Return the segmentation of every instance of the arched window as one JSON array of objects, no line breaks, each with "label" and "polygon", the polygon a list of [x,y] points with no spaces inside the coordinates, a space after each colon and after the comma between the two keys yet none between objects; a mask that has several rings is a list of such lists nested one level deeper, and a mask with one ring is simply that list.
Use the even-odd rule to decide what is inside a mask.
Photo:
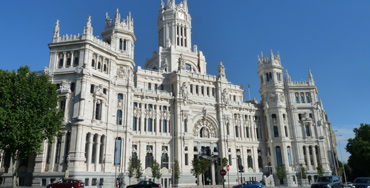
[{"label": "arched window", "polygon": [[149,145],[147,145],[147,148],[145,160],[145,168],[148,168],[152,166],[153,162],[153,153],[152,155],[153,150],[153,146]]},{"label": "arched window", "polygon": [[87,158],[89,151],[90,153],[89,148],[89,144],[91,135],[89,132],[86,136],[85,143],[85,160],[86,158],[85,163],[87,163],[87,162],[88,156]]},{"label": "arched window", "polygon": [[280,165],[282,165],[282,161],[281,150],[279,146],[278,147],[277,145],[276,150],[277,164]]},{"label": "arched window", "polygon": [[118,98],[118,100],[123,100],[123,94],[119,93],[117,96]]},{"label": "arched window", "polygon": [[119,136],[115,141],[115,145],[114,149],[115,147],[114,161],[114,165],[120,165],[121,153],[121,139]]},{"label": "arched window", "polygon": [[128,41],[124,40],[123,41],[123,50],[127,51],[126,50],[126,42]]},{"label": "arched window", "polygon": [[101,64],[102,63],[98,62],[98,67],[96,68],[100,70],[101,66]]},{"label": "arched window", "polygon": [[191,65],[189,64],[185,64],[185,66],[186,70],[191,72]]},{"label": "arched window", "polygon": [[106,136],[102,135],[100,141],[100,147],[99,151],[100,149],[99,154],[99,164],[101,164],[103,160],[104,153],[105,143],[105,137]]},{"label": "arched window", "polygon": [[167,146],[162,146],[162,150],[161,163],[161,168],[168,168],[168,161]]},{"label": "arched window", "polygon": [[95,61],[96,60],[92,59],[91,66],[94,67],[95,67]]},{"label": "arched window", "polygon": [[96,133],[93,138],[93,142],[91,156],[91,163],[95,163],[97,161],[96,157],[96,153],[98,148],[96,147],[98,147],[97,144],[97,139],[98,135]]},{"label": "arched window", "polygon": [[107,66],[108,65],[104,64],[103,69],[104,72],[108,71],[107,70]]},{"label": "arched window", "polygon": [[124,40],[120,39],[119,44],[119,50],[122,50],[123,48],[123,41]]},{"label": "arched window", "polygon": [[292,166],[292,164],[291,151],[290,146],[287,147],[287,152],[288,156],[289,166]]},{"label": "arched window", "polygon": [[310,98],[309,93],[306,93],[306,102],[309,103],[311,102]]}]

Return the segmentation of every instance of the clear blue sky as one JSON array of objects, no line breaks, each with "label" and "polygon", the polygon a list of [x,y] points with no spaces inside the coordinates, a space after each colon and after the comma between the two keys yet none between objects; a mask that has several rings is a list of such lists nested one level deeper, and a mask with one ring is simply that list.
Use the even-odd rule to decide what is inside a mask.
[{"label": "clear blue sky", "polygon": [[[198,49],[203,51],[208,64],[208,74],[216,75],[218,62],[222,61],[226,69],[227,79],[234,84],[243,84],[245,89],[249,81],[251,88],[251,96],[260,100],[258,76],[256,72],[258,67],[257,58],[261,51],[267,55],[272,49],[275,54],[279,50],[284,68],[288,69],[290,75],[294,81],[307,80],[308,68],[311,70],[319,91],[319,96],[323,101],[324,107],[335,130],[337,130],[338,140],[345,140],[353,136],[353,128],[358,127],[360,123],[369,123],[370,85],[369,73],[370,69],[370,1],[351,1],[335,0],[321,1],[317,0],[305,1],[287,0],[283,1],[265,0],[188,0],[189,10],[192,17],[192,43],[198,45]],[[98,36],[103,30],[106,11],[112,19],[118,7],[123,19],[131,10],[137,39],[135,45],[135,61],[138,66],[143,66],[146,58],[150,58],[153,51],[157,50],[157,18],[161,0],[101,1],[96,0],[82,1],[67,0],[59,1],[36,0],[38,1],[17,0],[1,2],[0,13],[0,69],[16,69],[22,65],[29,65],[32,70],[42,70],[44,66],[48,66],[49,56],[49,50],[47,44],[51,42],[54,27],[56,20],[60,20],[60,34],[81,34],[85,25],[88,16],[92,16],[92,23],[94,30],[94,35]],[[342,149],[344,161],[348,159],[348,154]],[[341,141],[340,145],[344,148],[346,141]]]}]

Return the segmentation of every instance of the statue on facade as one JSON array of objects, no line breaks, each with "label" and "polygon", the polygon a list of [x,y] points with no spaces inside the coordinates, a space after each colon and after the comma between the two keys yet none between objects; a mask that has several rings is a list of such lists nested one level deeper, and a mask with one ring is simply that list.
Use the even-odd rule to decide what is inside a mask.
[{"label": "statue on facade", "polygon": [[224,103],[228,103],[229,97],[228,98],[229,95],[227,90],[226,87],[223,91],[222,96],[222,100]]},{"label": "statue on facade", "polygon": [[224,78],[225,76],[225,69],[222,63],[223,62],[219,62],[218,69],[218,77],[220,78]]},{"label": "statue on facade", "polygon": [[181,94],[185,101],[186,100],[188,99],[188,89],[186,81],[185,83],[184,81],[181,87]]}]

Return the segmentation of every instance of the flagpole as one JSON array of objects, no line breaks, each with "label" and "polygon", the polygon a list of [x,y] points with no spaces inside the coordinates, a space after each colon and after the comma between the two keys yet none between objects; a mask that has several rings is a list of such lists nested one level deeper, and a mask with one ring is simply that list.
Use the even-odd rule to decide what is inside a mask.
[{"label": "flagpole", "polygon": [[250,93],[250,86],[248,82],[248,88],[249,100],[251,100]]}]

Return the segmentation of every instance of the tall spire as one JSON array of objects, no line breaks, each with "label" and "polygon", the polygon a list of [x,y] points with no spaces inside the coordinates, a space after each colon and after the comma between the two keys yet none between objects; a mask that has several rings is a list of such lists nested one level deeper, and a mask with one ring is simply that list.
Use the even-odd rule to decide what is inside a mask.
[{"label": "tall spire", "polygon": [[290,83],[291,82],[291,78],[288,73],[288,71],[286,68],[285,73],[286,73],[285,80],[286,83]]},{"label": "tall spire", "polygon": [[120,23],[120,16],[118,8],[117,9],[115,16],[115,23],[118,24]]},{"label": "tall spire", "polygon": [[54,30],[54,34],[53,38],[58,38],[60,34],[59,31],[59,20],[57,20],[55,26]]},{"label": "tall spire", "polygon": [[88,20],[86,26],[85,26],[83,34],[88,34],[92,35],[93,33],[93,29],[91,25],[91,16],[88,16]]},{"label": "tall spire", "polygon": [[309,84],[310,84],[314,85],[314,80],[312,75],[310,69],[308,71],[308,78]]}]

